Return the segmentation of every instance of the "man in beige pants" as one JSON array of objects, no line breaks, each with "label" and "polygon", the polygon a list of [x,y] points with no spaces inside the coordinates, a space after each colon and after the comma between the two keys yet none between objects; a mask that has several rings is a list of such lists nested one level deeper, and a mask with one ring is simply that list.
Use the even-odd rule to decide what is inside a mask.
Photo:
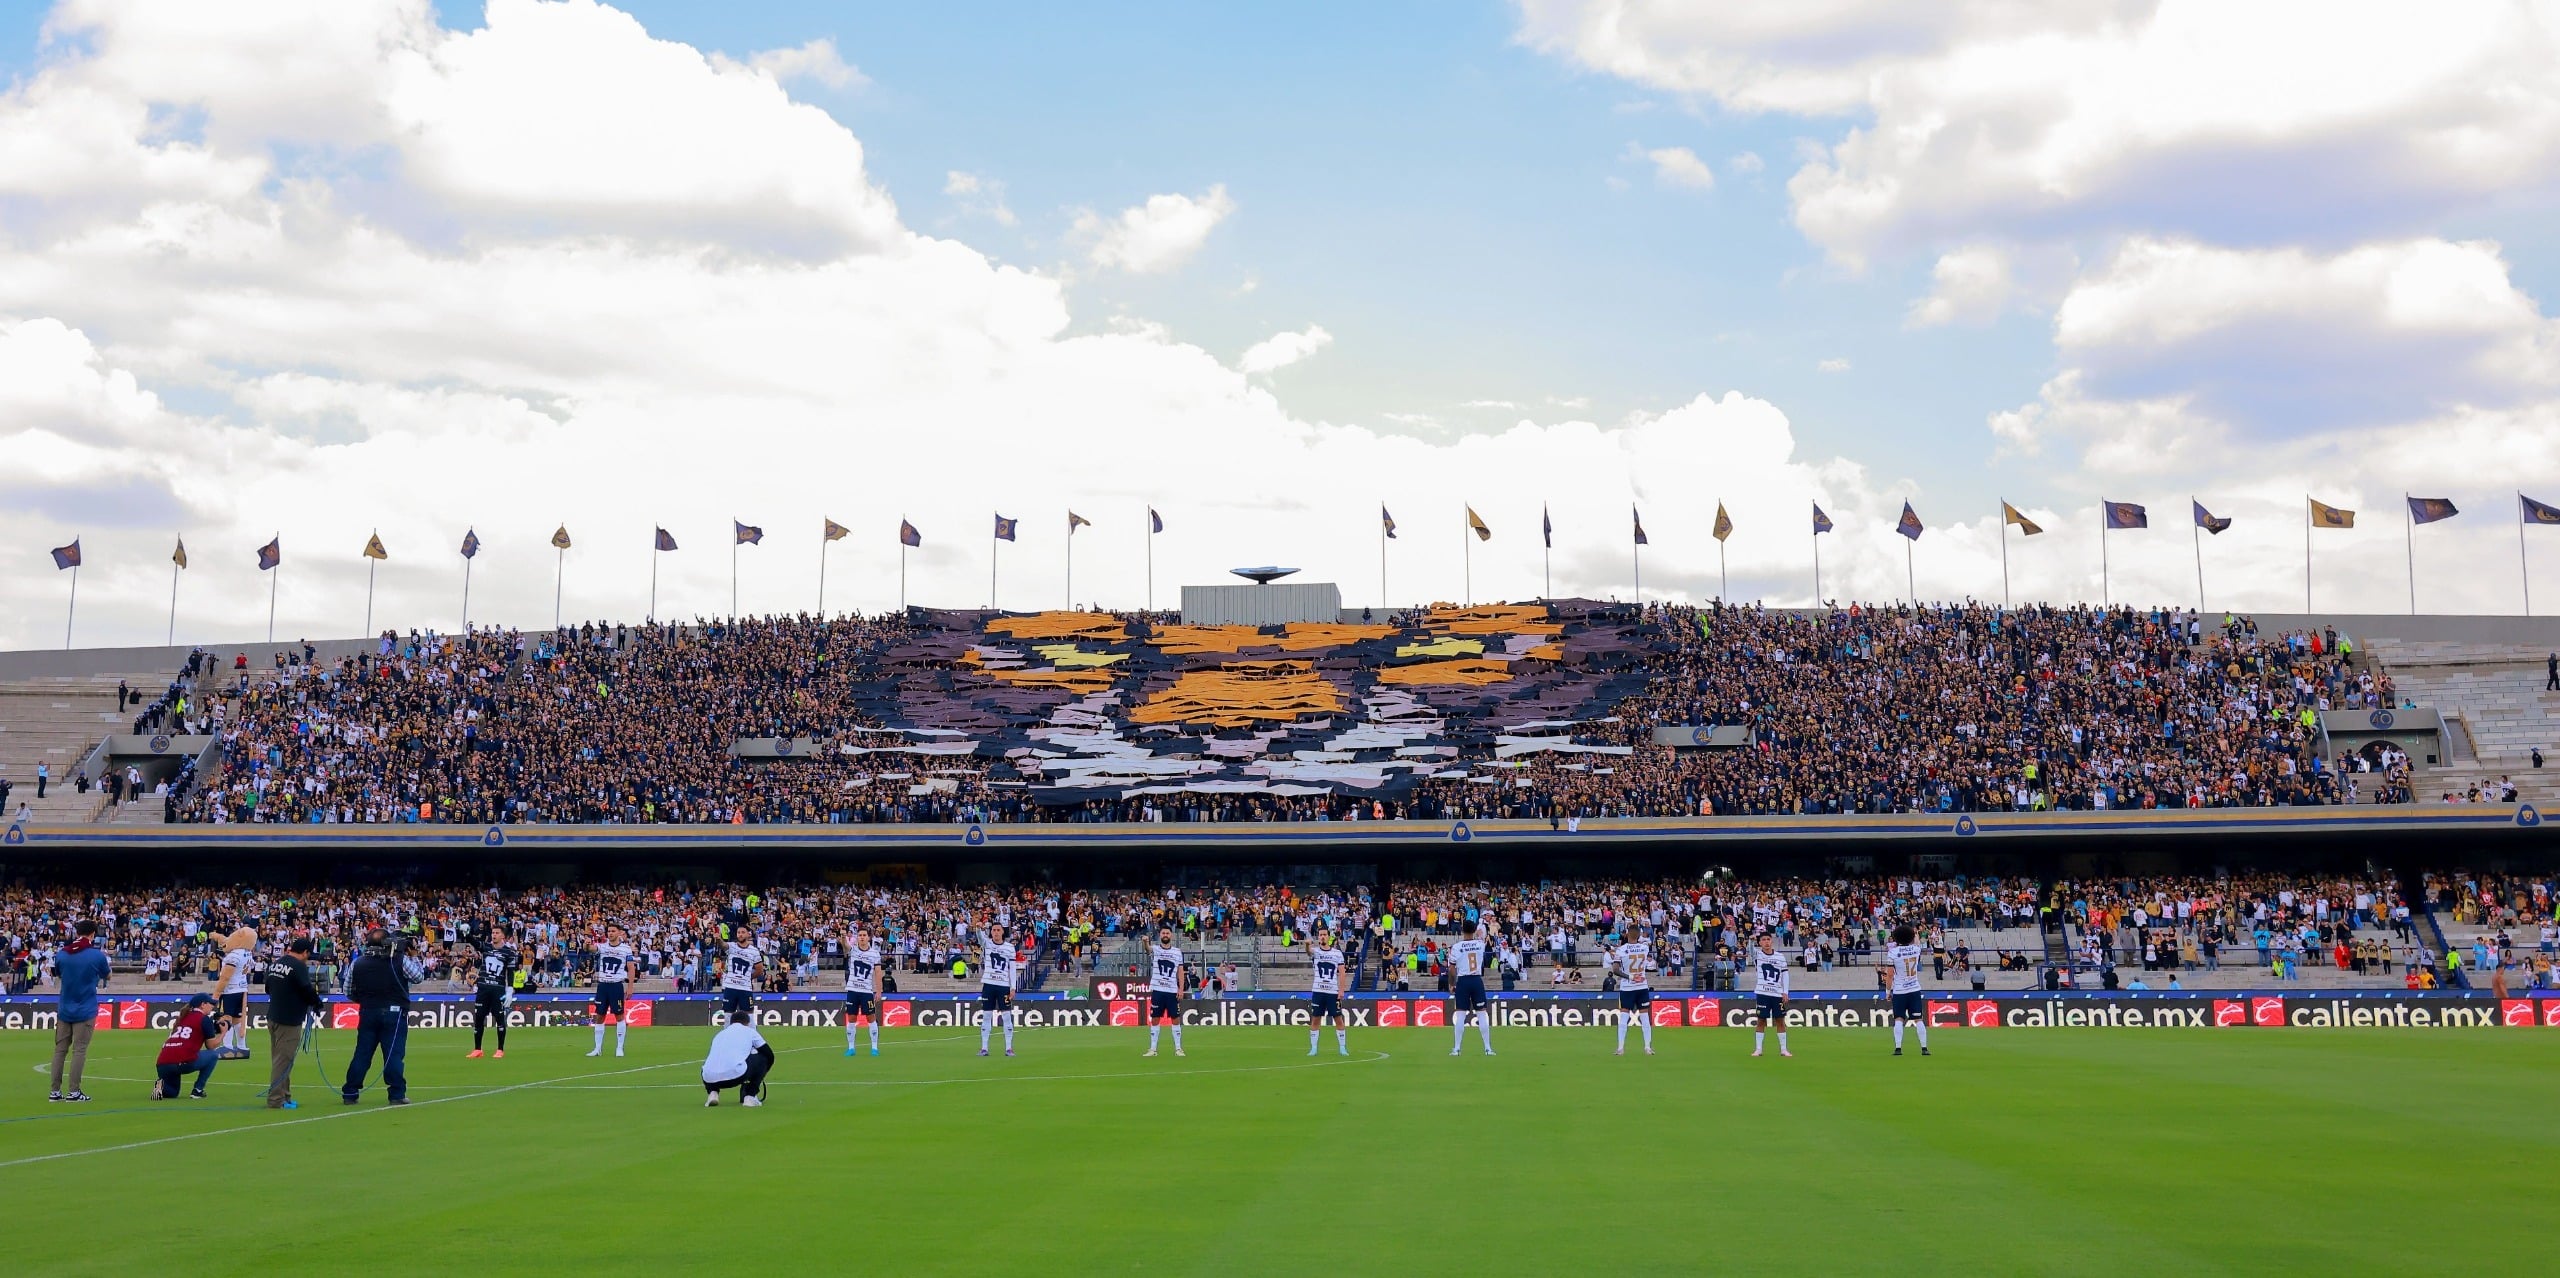
[{"label": "man in beige pants", "polygon": [[299,1104],[291,1098],[290,1083],[293,1066],[302,1044],[306,1018],[321,1009],[322,1000],[311,975],[307,961],[313,947],[309,937],[295,937],[288,943],[283,954],[265,963],[260,971],[267,1000],[266,1011],[270,1041],[270,1085],[264,1097],[269,1109],[297,1109]]},{"label": "man in beige pants", "polygon": [[109,960],[95,942],[96,920],[79,921],[73,938],[54,958],[59,987],[54,1049],[51,1064],[51,1102],[85,1102],[90,1099],[81,1088],[87,1053],[101,1004],[101,989],[108,976]]}]

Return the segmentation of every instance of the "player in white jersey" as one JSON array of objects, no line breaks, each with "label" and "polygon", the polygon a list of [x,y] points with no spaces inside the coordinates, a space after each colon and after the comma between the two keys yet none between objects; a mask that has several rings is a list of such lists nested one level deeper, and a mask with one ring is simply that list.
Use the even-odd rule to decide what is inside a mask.
[{"label": "player in white jersey", "polygon": [[1750,956],[1755,979],[1756,1013],[1753,1057],[1761,1057],[1766,1034],[1772,1025],[1777,1028],[1780,1057],[1791,1057],[1786,1038],[1786,1004],[1789,992],[1790,970],[1788,957],[1777,950],[1775,934],[1765,932],[1760,935],[1757,949]]},{"label": "player in white jersey", "polygon": [[1452,979],[1453,1009],[1450,1019],[1454,1032],[1452,1056],[1462,1053],[1465,1029],[1471,1015],[1479,1029],[1484,1054],[1491,1056],[1489,1004],[1483,981],[1486,945],[1478,935],[1478,923],[1470,918],[1461,925],[1461,938],[1449,946],[1448,961]]},{"label": "player in white jersey", "polygon": [[882,960],[882,952],[865,929],[857,928],[849,939],[846,954],[845,998],[846,1057],[856,1056],[858,1051],[856,1035],[860,1025],[868,1024],[871,1056],[880,1055],[880,1037],[878,976]]},{"label": "player in white jersey", "polygon": [[751,943],[743,943],[746,935],[741,928],[725,946],[720,982],[722,1011],[732,1020],[753,1018],[755,977],[764,960],[762,953]]},{"label": "player in white jersey", "polygon": [[255,956],[259,936],[253,928],[243,927],[226,937],[224,955],[218,976],[219,1014],[230,1022],[218,1039],[217,1059],[247,1059],[250,1054],[246,1045],[246,1002],[249,979],[261,967]]},{"label": "player in white jersey", "polygon": [[590,1007],[594,1041],[589,1057],[602,1056],[605,1025],[613,1024],[615,1036],[615,1057],[624,1056],[627,1036],[627,989],[634,970],[636,954],[621,926],[607,928],[607,942],[597,948],[595,960],[596,991]]},{"label": "player in white jersey", "polygon": [[1887,954],[1890,983],[1890,1017],[1895,1056],[1902,1056],[1906,1022],[1915,1028],[1922,1057],[1929,1055],[1926,1015],[1921,972],[1928,951],[1917,944],[1914,929],[1905,923],[1894,928]]},{"label": "player in white jersey", "polygon": [[1310,1057],[1319,1054],[1321,1029],[1329,1018],[1336,1028],[1338,1051],[1347,1057],[1347,1016],[1340,1005],[1341,983],[1345,959],[1331,930],[1320,931],[1311,952],[1311,996],[1313,1008],[1310,1024]]},{"label": "player in white jersey", "polygon": [[982,931],[981,1046],[979,1056],[988,1056],[992,1028],[1000,1018],[1004,1023],[1005,1056],[1014,1056],[1014,1038],[1019,1015],[1013,1004],[1017,975],[1016,951],[1013,945],[996,934]]},{"label": "player in white jersey", "polygon": [[1649,943],[1639,934],[1607,953],[1605,963],[1617,974],[1619,999],[1616,1055],[1624,1055],[1628,1024],[1631,1019],[1641,1026],[1645,1055],[1653,1054],[1651,1013],[1653,960]]},{"label": "player in white jersey", "polygon": [[1185,955],[1174,943],[1174,932],[1168,927],[1161,929],[1150,951],[1148,1028],[1150,1045],[1143,1056],[1152,1057],[1157,1054],[1159,1038],[1164,1025],[1171,1024],[1176,1057],[1184,1056],[1180,1004],[1186,972]]}]

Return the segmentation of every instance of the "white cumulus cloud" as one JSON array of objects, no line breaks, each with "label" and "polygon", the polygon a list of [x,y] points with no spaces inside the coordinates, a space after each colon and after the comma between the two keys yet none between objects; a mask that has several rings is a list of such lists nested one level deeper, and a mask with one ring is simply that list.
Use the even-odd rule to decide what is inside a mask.
[{"label": "white cumulus cloud", "polygon": [[1331,344],[1334,338],[1321,326],[1311,325],[1303,331],[1277,333],[1249,347],[1242,355],[1238,367],[1247,374],[1265,374],[1308,358]]},{"label": "white cumulus cloud", "polygon": [[817,38],[798,46],[761,51],[751,57],[749,64],[781,81],[807,79],[839,91],[859,88],[869,84],[868,78],[859,69],[843,61],[832,38]]},{"label": "white cumulus cloud", "polygon": [[1096,266],[1139,274],[1160,273],[1176,269],[1197,252],[1217,226],[1235,210],[1237,204],[1222,185],[1214,185],[1198,197],[1174,193],[1156,195],[1109,218],[1087,210],[1074,221],[1073,232],[1089,241],[1088,258]]}]

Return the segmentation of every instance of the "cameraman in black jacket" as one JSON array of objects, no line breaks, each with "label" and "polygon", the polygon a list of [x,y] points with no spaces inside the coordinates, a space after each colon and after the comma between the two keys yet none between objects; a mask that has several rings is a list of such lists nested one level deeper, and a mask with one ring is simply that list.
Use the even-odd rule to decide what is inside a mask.
[{"label": "cameraman in black jacket", "polygon": [[291,1071],[303,1040],[304,1024],[323,1004],[307,963],[313,942],[307,937],[297,937],[288,942],[283,954],[269,960],[261,969],[270,1039],[271,1079],[265,1098],[267,1109],[298,1109],[290,1094]]},{"label": "cameraman in black jacket", "polygon": [[343,1104],[356,1105],[377,1047],[383,1056],[383,1079],[391,1106],[407,1105],[404,1065],[407,1005],[412,983],[423,975],[413,959],[405,953],[406,937],[392,937],[378,927],[367,932],[364,946],[349,971],[346,994],[359,1008],[358,1035],[341,1091]]}]

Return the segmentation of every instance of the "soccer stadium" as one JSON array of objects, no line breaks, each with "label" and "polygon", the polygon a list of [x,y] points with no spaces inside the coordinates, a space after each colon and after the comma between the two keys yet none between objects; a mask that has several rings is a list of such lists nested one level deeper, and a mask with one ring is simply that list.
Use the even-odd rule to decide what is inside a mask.
[{"label": "soccer stadium", "polygon": [[20,1215],[13,1272],[324,1272],[407,1263],[472,1272],[1979,1273],[2529,1271],[2560,1179],[2560,617],[2560,455],[2548,201],[2560,159],[2560,29],[2546,8],[2229,10],[2145,1],[2110,15],[1574,0],[1455,6],[947,11],[550,0],[52,3],[0,17],[0,724],[0,1194]]}]

